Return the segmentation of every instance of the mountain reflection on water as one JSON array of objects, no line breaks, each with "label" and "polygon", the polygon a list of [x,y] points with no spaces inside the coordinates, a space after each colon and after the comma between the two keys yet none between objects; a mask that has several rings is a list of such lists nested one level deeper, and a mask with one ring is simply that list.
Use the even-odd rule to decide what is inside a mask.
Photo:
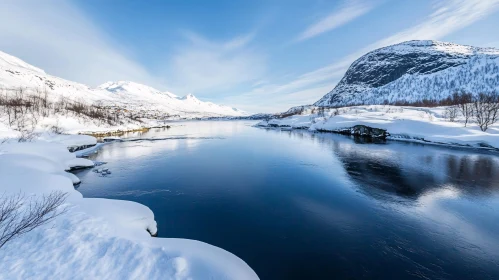
[{"label": "mountain reflection on water", "polygon": [[83,195],[133,200],[149,206],[155,214],[161,237],[177,237],[201,240],[230,251],[248,263],[263,279],[499,279],[499,160],[497,153],[400,142],[367,143],[361,140],[344,136],[295,130],[262,129],[251,127],[252,122],[182,122],[168,130],[152,130],[140,135],[127,135],[135,140],[106,145],[91,159],[106,162],[113,175],[103,178],[88,170],[78,173],[83,182],[79,188]]}]

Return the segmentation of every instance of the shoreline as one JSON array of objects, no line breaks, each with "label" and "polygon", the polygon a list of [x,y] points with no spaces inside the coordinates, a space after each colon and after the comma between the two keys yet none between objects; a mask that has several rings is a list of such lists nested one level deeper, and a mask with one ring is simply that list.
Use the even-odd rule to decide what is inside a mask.
[{"label": "shoreline", "polygon": [[470,121],[467,125],[463,117],[458,117],[451,120],[445,115],[449,107],[419,107],[384,105],[362,105],[358,106],[345,107],[318,113],[313,110],[306,110],[300,114],[293,115],[283,118],[261,121],[255,126],[265,128],[304,129],[309,131],[353,135],[369,138],[374,138],[399,141],[423,143],[442,146],[472,148],[486,150],[499,151],[499,123],[489,125],[487,131],[482,131],[476,123]]},{"label": "shoreline", "polygon": [[[223,249],[203,242],[185,239],[154,237],[158,233],[154,214],[150,208],[134,201],[113,199],[85,197],[73,186],[74,182],[81,179],[69,171],[74,167],[95,165],[93,161],[78,157],[95,151],[109,143],[95,143],[95,137],[81,135],[46,135],[46,139],[38,139],[32,142],[8,142],[0,145],[0,192],[6,195],[25,194],[29,197],[46,196],[57,190],[69,194],[65,203],[68,210],[55,220],[9,242],[0,251],[0,267],[6,278],[14,278],[21,271],[28,275],[36,275],[40,278],[50,278],[54,276],[46,267],[61,267],[57,274],[58,278],[71,278],[75,272],[72,267],[92,267],[85,272],[93,279],[100,275],[121,275],[125,279],[138,272],[145,278],[155,278],[160,272],[163,278],[173,279],[180,275],[184,278],[196,278],[202,275],[210,275],[222,279],[259,279],[255,272],[242,259]],[[95,146],[72,153],[68,151],[68,146],[83,146],[92,144]],[[33,266],[34,258],[45,258],[43,266]],[[125,271],[121,265],[107,265],[110,263],[129,263]],[[141,260],[145,258],[149,259],[146,267]],[[67,254],[76,250],[78,257]],[[64,266],[60,266],[63,259]]]},{"label": "shoreline", "polygon": [[82,131],[77,133],[76,135],[85,135],[92,136],[98,138],[110,136],[121,136],[127,133],[140,132],[146,132],[152,129],[159,128],[164,128],[169,129],[173,126],[167,125],[163,125],[165,126],[160,126],[144,127],[132,129],[124,130],[119,130],[89,131]]},{"label": "shoreline", "polygon": [[351,129],[349,128],[345,128],[341,131],[315,130],[311,130],[307,127],[276,126],[268,126],[254,125],[255,128],[274,130],[287,131],[306,131],[310,133],[331,134],[340,135],[353,138],[357,137],[361,139],[368,140],[372,140],[374,144],[378,141],[382,141],[386,142],[390,141],[399,142],[413,143],[451,148],[472,149],[480,151],[484,151],[499,152],[499,148],[491,146],[475,146],[467,144],[451,143],[441,142],[437,142],[423,139],[419,139],[416,137],[403,137],[400,135],[390,135],[383,139],[381,138],[372,137],[360,135],[347,134],[342,131]]}]

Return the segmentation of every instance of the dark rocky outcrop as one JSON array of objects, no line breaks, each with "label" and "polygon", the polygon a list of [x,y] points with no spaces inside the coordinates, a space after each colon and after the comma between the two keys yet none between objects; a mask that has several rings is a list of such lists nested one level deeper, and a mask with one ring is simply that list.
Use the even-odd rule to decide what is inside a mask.
[{"label": "dark rocky outcrop", "polygon": [[375,128],[363,125],[355,125],[354,127],[348,128],[335,129],[335,130],[318,129],[317,131],[322,132],[329,132],[341,134],[346,135],[350,135],[367,138],[378,139],[385,139],[390,135],[387,131],[383,129]]},{"label": "dark rocky outcrop", "polygon": [[82,150],[95,146],[97,144],[92,144],[90,145],[85,145],[75,146],[71,146],[67,147],[69,151],[70,152],[74,152]]}]

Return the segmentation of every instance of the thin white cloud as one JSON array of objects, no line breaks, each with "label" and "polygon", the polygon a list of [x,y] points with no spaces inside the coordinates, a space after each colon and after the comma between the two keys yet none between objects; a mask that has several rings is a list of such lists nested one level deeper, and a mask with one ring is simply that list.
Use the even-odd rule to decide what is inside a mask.
[{"label": "thin white cloud", "polygon": [[364,2],[356,0],[351,0],[346,2],[345,2],[343,6],[338,10],[331,13],[322,19],[310,26],[298,36],[297,41],[301,41],[309,39],[317,36],[323,33],[330,31],[339,27],[367,13],[374,8],[374,1],[366,1]]},{"label": "thin white cloud", "polygon": [[[420,23],[414,26],[371,44],[364,48],[349,55],[337,62],[319,69],[301,75],[290,82],[283,84],[275,85],[267,85],[263,87],[256,88],[247,94],[256,96],[263,95],[292,95],[306,88],[316,88],[320,85],[327,83],[331,84],[330,91],[333,87],[334,83],[338,82],[353,61],[368,52],[378,48],[410,40],[425,39],[439,40],[446,36],[472,24],[498,11],[499,9],[499,0],[448,0],[436,2],[433,8],[434,11]],[[315,94],[310,96],[304,104],[309,104],[317,101]],[[286,110],[281,106],[275,106],[281,110]],[[323,95],[327,94],[326,90]]]},{"label": "thin white cloud", "polygon": [[0,2],[0,50],[21,58],[27,62],[43,69],[50,74],[95,86],[110,80],[130,80],[160,87],[162,84],[160,80],[148,73],[144,67],[130,59],[120,47],[114,43],[81,12],[68,1],[50,0],[45,1],[31,0],[6,0]]},{"label": "thin white cloud", "polygon": [[417,25],[379,41],[374,44],[369,46],[368,49],[373,49],[410,40],[420,40],[429,39],[438,40],[454,32],[472,24],[477,21],[495,12],[499,9],[499,0],[448,0],[446,1],[436,2],[433,13],[423,22]]},{"label": "thin white cloud", "polygon": [[204,91],[222,90],[245,83],[253,83],[264,76],[266,68],[266,57],[261,53],[250,46],[254,36],[252,33],[244,36],[237,37],[227,41],[221,42],[214,42],[192,32],[185,32],[184,36],[188,39],[185,44],[178,46],[167,64],[169,65],[166,75],[171,79],[173,89],[182,92],[191,92],[203,94]]}]

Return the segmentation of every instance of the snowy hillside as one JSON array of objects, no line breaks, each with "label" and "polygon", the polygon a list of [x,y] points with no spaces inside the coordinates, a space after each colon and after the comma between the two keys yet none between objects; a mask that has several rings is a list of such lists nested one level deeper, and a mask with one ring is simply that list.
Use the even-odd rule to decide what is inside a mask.
[{"label": "snowy hillside", "polygon": [[245,112],[231,107],[218,105],[210,102],[205,102],[201,101],[191,94],[189,94],[183,97],[179,97],[169,92],[162,92],[151,87],[128,81],[118,81],[116,82],[108,82],[98,87],[97,90],[101,90],[112,97],[114,102],[125,108],[135,110],[146,108],[158,111],[189,118],[194,117],[223,116],[243,116]]},{"label": "snowy hillside", "polygon": [[423,100],[442,100],[457,91],[463,90],[472,93],[499,91],[499,50],[491,48],[481,48],[434,41],[411,41],[382,48],[371,52],[361,57],[352,64],[342,79],[333,90],[314,104],[318,106],[345,106],[363,104],[368,105],[401,102],[415,102]]},{"label": "snowy hillside", "polygon": [[184,97],[180,97],[168,92],[163,92],[147,86],[131,82],[120,81],[116,82],[108,82],[96,88],[91,88],[85,85],[49,75],[42,70],[6,53],[0,52],[0,91],[5,95],[11,94],[21,87],[27,92],[42,92],[47,91],[48,98],[54,101],[58,100],[62,97],[72,100],[129,110],[133,112],[142,113],[148,112],[148,116],[174,116],[178,118],[210,117],[217,116],[242,116],[245,112],[229,107],[201,101],[190,94]]}]

